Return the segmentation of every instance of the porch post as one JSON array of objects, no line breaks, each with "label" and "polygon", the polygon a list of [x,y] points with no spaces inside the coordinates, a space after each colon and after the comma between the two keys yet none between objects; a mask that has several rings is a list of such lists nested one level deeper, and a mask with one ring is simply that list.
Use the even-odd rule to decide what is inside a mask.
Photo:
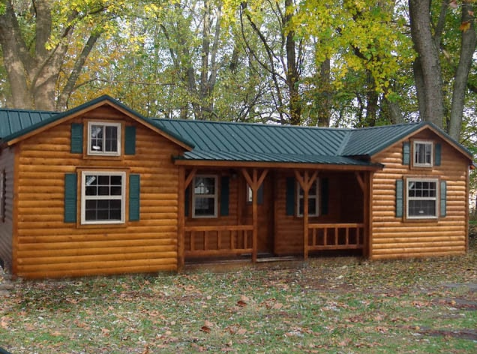
[{"label": "porch post", "polygon": [[305,171],[303,178],[297,170],[295,170],[295,175],[303,191],[303,238],[304,246],[303,250],[304,252],[303,256],[306,261],[308,258],[308,251],[309,233],[308,229],[309,223],[309,207],[308,203],[309,195],[309,190],[315,181],[317,177],[318,171],[315,171],[310,178],[308,171]]},{"label": "porch post", "polygon": [[185,238],[185,192],[187,188],[190,184],[196,173],[197,169],[195,167],[186,178],[185,167],[180,167],[179,170],[178,211],[178,229],[177,252],[177,263],[178,271],[182,270],[184,266],[185,260],[184,248]]},{"label": "porch post", "polygon": [[371,191],[371,178],[372,172],[363,172],[363,176],[358,172],[354,172],[363,195],[363,221],[364,225],[363,232],[363,252],[365,257],[369,257],[370,251],[370,242],[369,237],[371,218],[370,219],[371,197],[370,193]]},{"label": "porch post", "polygon": [[243,168],[242,173],[245,179],[252,190],[252,204],[253,226],[253,231],[252,242],[253,246],[252,255],[252,262],[254,263],[257,261],[258,239],[258,190],[263,182],[268,172],[268,169],[263,170],[259,178],[257,169],[254,168],[252,172],[252,177],[245,168]]},{"label": "porch post", "polygon": [[374,172],[370,171],[367,175],[367,189],[365,205],[365,238],[364,242],[365,252],[365,257],[369,259],[372,255],[372,249],[373,245],[372,241],[373,227],[372,203],[373,187],[373,180]]}]

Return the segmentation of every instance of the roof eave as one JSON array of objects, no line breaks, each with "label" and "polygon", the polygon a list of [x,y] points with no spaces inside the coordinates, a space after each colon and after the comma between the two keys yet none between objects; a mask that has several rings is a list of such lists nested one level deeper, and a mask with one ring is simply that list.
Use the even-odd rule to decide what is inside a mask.
[{"label": "roof eave", "polygon": [[437,135],[442,139],[446,141],[456,149],[472,161],[473,161],[473,157],[472,153],[459,143],[446,134],[440,129],[430,122],[421,122],[421,124],[416,125],[416,129],[406,133],[387,144],[385,147],[377,148],[369,152],[369,157],[374,158],[378,154],[384,152],[391,147],[396,144],[400,143],[404,141],[411,136],[417,134],[426,129],[429,129]]},{"label": "roof eave", "polygon": [[357,164],[334,164],[314,163],[306,162],[302,163],[296,162],[275,162],[253,161],[208,160],[190,159],[186,159],[181,156],[173,157],[174,163],[179,166],[208,167],[240,167],[263,168],[290,169],[309,169],[355,171],[375,171],[383,169],[384,165],[375,163],[363,165]]},{"label": "roof eave", "polygon": [[44,131],[60,124],[67,120],[72,119],[106,104],[114,108],[134,120],[138,122],[187,150],[190,151],[194,149],[194,145],[191,143],[164,128],[160,128],[153,124],[139,113],[132,110],[120,102],[106,95],[104,95],[72,109],[58,114],[46,120],[33,125],[8,136],[3,138],[0,143],[2,147],[11,146],[34,135],[38,134]]}]

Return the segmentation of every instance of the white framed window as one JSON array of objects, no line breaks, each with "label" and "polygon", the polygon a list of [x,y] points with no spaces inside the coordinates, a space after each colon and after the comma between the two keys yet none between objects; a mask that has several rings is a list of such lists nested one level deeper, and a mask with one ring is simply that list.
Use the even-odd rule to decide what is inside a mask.
[{"label": "white framed window", "polygon": [[413,142],[413,165],[419,167],[433,167],[433,143],[428,141],[420,141],[418,140]]},{"label": "white framed window", "polygon": [[121,123],[101,122],[88,122],[88,155],[120,156],[121,152]]},{"label": "white framed window", "polygon": [[218,187],[217,185],[218,181],[217,176],[211,175],[199,175],[194,178],[192,201],[193,208],[192,213],[193,218],[209,217],[217,217],[218,193]]},{"label": "white framed window", "polygon": [[119,224],[125,222],[125,200],[126,172],[92,171],[82,171],[81,176],[81,224]]},{"label": "white framed window", "polygon": [[407,219],[433,219],[438,217],[438,179],[428,179],[410,178],[406,180],[407,209]]},{"label": "white framed window", "polygon": [[[317,178],[310,188],[308,195],[308,216],[319,216],[319,179]],[[299,183],[297,181],[297,216],[302,217],[304,209],[304,192]]]}]

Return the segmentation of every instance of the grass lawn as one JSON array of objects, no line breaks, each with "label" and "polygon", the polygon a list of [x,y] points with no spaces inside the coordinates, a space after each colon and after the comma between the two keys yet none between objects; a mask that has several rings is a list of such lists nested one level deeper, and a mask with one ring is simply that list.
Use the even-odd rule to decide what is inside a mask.
[{"label": "grass lawn", "polygon": [[224,272],[192,271],[179,275],[173,274],[147,275],[32,282],[14,282],[14,288],[6,297],[0,298],[0,346],[14,354],[27,353],[190,353],[208,352],[255,353],[477,353],[477,245],[474,238],[469,254],[461,257],[401,261],[367,262],[357,258],[316,258],[304,263],[249,265]]}]

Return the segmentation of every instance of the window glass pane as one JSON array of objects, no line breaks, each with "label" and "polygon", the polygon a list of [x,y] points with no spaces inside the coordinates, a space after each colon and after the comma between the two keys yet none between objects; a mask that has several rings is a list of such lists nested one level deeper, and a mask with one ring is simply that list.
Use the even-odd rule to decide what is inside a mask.
[{"label": "window glass pane", "polygon": [[253,202],[253,192],[250,186],[247,185],[247,202]]},{"label": "window glass pane", "polygon": [[424,217],[429,216],[427,217],[432,217],[436,216],[436,201],[434,200],[410,200],[409,203],[409,216],[415,216]]},{"label": "window glass pane", "polygon": [[437,207],[437,181],[420,180],[422,181],[408,181],[408,217],[425,218],[436,217]]},{"label": "window glass pane", "polygon": [[116,152],[117,150],[117,139],[118,141],[117,132],[117,127],[115,126],[106,126],[106,130],[105,147],[106,145],[105,151],[110,152]]},{"label": "window glass pane", "polygon": [[430,143],[416,143],[415,146],[415,163],[420,164],[431,164],[432,160],[431,158],[432,152],[432,144]]},{"label": "window glass pane", "polygon": [[118,141],[120,137],[120,127],[117,125],[104,125],[94,124],[90,126],[90,135],[89,137],[90,151],[94,153],[114,153],[118,152]]},{"label": "window glass pane", "polygon": [[112,175],[114,176],[110,176],[111,185],[120,186],[122,185],[122,176],[118,175]]},{"label": "window glass pane", "polygon": [[198,216],[211,216],[215,215],[215,199],[212,197],[196,197],[195,200],[195,215]]},{"label": "window glass pane", "polygon": [[103,151],[103,126],[96,125],[92,125],[91,128],[90,147],[92,152],[93,151],[99,152]]},{"label": "window glass pane", "polygon": [[111,221],[122,220],[123,190],[122,185],[123,179],[121,175],[104,175],[85,175],[84,179],[85,187],[85,206],[84,215],[86,221]]},{"label": "window glass pane", "polygon": [[309,207],[308,205],[309,210],[308,211],[309,215],[315,215],[317,214],[316,205],[316,198],[309,198],[308,203]]},{"label": "window glass pane", "polygon": [[[308,195],[308,209],[309,207],[308,214],[310,216],[317,216],[318,214],[317,206],[318,194],[318,178],[312,185],[310,188]],[[304,210],[304,192],[298,183],[298,216],[303,216]]]},{"label": "window glass pane", "polygon": [[194,191],[196,195],[211,195],[215,194],[215,178],[211,177],[196,177],[195,180],[195,187]]}]

